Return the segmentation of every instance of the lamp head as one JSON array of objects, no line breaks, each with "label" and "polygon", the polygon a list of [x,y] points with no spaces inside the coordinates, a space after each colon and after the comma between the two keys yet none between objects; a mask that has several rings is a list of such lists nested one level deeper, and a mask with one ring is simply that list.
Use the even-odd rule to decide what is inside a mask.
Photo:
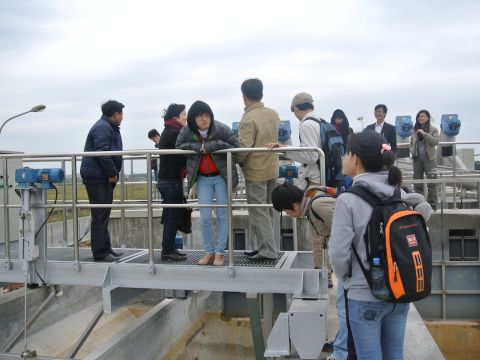
[{"label": "lamp head", "polygon": [[40,112],[46,109],[46,106],[44,105],[37,105],[33,107],[32,106],[31,112]]}]

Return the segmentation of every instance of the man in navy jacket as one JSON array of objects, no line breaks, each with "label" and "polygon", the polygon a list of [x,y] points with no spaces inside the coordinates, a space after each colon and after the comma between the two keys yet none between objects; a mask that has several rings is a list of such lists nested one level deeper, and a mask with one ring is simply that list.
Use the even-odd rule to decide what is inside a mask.
[{"label": "man in navy jacket", "polygon": [[387,113],[387,108],[385,104],[380,104],[375,107],[375,112],[374,114],[376,119],[376,123],[368,125],[366,129],[375,131],[382,134],[386,138],[387,142],[395,153],[397,150],[397,142],[395,126],[385,122],[385,118]]},{"label": "man in navy jacket", "polygon": [[[86,188],[90,204],[112,204],[113,200],[113,192],[119,178],[119,174],[122,166],[122,156],[116,155],[117,156],[83,157],[80,172],[83,182]],[[124,105],[117,101],[110,100],[102,105],[102,116],[92,127],[89,132],[85,144],[84,151],[119,151],[123,150],[122,140],[119,127],[123,119],[123,111]],[[91,208],[91,245],[93,256],[95,261],[113,261],[124,254],[116,252],[112,249],[108,225],[111,208]]]}]

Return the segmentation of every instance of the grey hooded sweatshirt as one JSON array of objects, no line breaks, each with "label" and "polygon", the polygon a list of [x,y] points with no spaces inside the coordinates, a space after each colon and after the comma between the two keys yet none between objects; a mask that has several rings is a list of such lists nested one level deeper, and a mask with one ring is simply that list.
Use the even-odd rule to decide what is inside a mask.
[{"label": "grey hooded sweatshirt", "polygon": [[[337,277],[344,280],[344,286],[348,291],[348,298],[360,301],[380,301],[372,295],[365,277],[351,248],[353,243],[366,270],[370,267],[366,255],[365,243],[363,238],[372,213],[372,207],[365,201],[358,196],[348,192],[340,195],[336,201],[336,208],[333,218],[332,229],[329,244],[329,254],[334,272]],[[393,196],[394,187],[388,184],[388,172],[358,174],[353,178],[353,185],[364,186],[382,198]],[[414,206],[425,203],[423,196],[419,194],[412,196],[405,194],[402,189],[402,197],[408,205]],[[352,277],[348,277],[351,265]],[[430,214],[423,214],[425,219]]]}]

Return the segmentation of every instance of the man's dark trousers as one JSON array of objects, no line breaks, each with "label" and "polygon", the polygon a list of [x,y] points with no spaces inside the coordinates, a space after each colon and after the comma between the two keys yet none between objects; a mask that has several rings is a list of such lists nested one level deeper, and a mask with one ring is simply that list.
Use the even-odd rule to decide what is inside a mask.
[{"label": "man's dark trousers", "polygon": [[[110,236],[108,230],[108,225],[111,209],[112,208],[91,208],[91,247],[94,258],[101,259],[107,256],[111,250],[111,245]],[[112,183],[101,183],[97,184],[85,184],[90,204],[112,204],[113,200],[113,192],[116,185]]]}]

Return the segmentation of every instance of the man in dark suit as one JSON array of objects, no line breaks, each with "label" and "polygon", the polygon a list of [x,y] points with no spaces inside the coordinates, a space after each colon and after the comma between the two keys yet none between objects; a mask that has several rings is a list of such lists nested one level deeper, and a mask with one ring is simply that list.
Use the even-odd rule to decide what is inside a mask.
[{"label": "man in dark suit", "polygon": [[393,151],[397,152],[397,143],[395,126],[392,125],[385,122],[385,118],[387,113],[387,108],[385,104],[380,104],[375,106],[375,110],[374,114],[377,121],[373,124],[368,125],[366,129],[375,131],[382,134],[386,138],[387,142],[392,148]]}]

